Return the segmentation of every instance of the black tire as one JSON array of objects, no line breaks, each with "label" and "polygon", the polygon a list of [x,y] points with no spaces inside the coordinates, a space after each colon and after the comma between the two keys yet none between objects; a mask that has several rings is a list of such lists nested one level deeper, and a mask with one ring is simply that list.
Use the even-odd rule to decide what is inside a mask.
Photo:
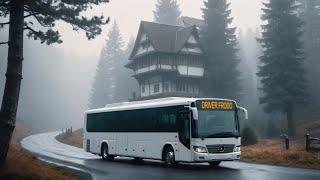
[{"label": "black tire", "polygon": [[142,158],[136,157],[134,157],[134,160],[138,162],[141,162],[142,160]]},{"label": "black tire", "polygon": [[109,155],[108,152],[108,145],[105,143],[104,142],[101,148],[101,156],[104,161],[110,161],[114,160],[114,156]]},{"label": "black tire", "polygon": [[167,147],[169,148],[166,148],[163,159],[164,161],[167,166],[174,166],[172,165],[176,164],[174,151],[172,147]]},{"label": "black tire", "polygon": [[221,162],[222,161],[212,161],[214,162],[209,162],[209,165],[212,167],[218,167]]}]

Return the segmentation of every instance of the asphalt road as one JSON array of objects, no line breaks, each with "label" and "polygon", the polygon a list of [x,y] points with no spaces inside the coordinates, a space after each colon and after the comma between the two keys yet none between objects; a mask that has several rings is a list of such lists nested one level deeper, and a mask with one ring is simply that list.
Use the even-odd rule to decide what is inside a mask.
[{"label": "asphalt road", "polygon": [[130,158],[116,158],[116,160],[112,162],[108,162],[102,161],[100,157],[85,152],[81,149],[58,142],[54,137],[59,133],[55,132],[47,133],[34,135],[24,138],[21,142],[23,148],[33,153],[40,159],[47,162],[56,164],[57,165],[84,171],[91,174],[93,179],[120,180],[172,180],[216,180],[230,179],[239,180],[289,180],[320,180],[320,170],[316,170],[293,168],[254,164],[239,162],[222,162],[219,168],[212,168],[205,163],[199,164],[178,164],[176,167],[166,168],[162,162],[158,161],[145,160],[141,162],[136,162]]}]

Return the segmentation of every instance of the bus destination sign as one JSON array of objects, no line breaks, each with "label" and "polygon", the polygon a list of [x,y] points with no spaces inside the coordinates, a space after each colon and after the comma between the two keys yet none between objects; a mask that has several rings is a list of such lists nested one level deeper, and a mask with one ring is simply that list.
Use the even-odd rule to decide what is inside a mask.
[{"label": "bus destination sign", "polygon": [[210,100],[200,100],[195,104],[197,104],[197,108],[200,110],[234,110],[235,106],[234,102],[226,101]]}]

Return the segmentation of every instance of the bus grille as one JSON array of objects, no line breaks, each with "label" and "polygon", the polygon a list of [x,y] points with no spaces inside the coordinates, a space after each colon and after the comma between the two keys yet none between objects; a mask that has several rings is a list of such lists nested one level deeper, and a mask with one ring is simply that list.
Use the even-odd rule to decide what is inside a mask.
[{"label": "bus grille", "polygon": [[221,144],[219,145],[208,145],[206,146],[209,153],[230,153],[234,151],[235,144],[234,146],[234,144]]}]

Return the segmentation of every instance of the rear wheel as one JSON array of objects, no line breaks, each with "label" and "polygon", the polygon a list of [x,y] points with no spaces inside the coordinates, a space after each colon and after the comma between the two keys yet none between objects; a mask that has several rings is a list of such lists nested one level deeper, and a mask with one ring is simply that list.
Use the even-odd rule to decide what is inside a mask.
[{"label": "rear wheel", "polygon": [[101,150],[101,155],[103,160],[108,161],[114,160],[114,156],[108,154],[108,145],[105,143],[103,143]]},{"label": "rear wheel", "polygon": [[134,161],[139,162],[143,161],[142,160],[142,158],[136,157],[135,156]]},{"label": "rear wheel", "polygon": [[175,156],[174,151],[172,147],[168,147],[165,152],[164,154],[164,158],[165,164],[171,166],[175,164],[176,163],[175,158]]},{"label": "rear wheel", "polygon": [[212,161],[214,162],[209,162],[209,165],[213,167],[215,167],[220,166],[218,165],[222,162],[220,161]]}]

